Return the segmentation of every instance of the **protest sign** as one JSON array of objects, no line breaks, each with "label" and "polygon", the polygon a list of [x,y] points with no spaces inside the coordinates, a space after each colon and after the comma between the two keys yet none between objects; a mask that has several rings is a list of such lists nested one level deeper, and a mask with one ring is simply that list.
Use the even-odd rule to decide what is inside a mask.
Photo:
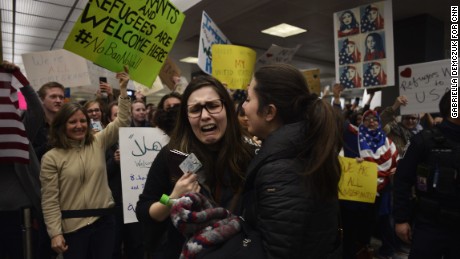
[{"label": "protest sign", "polygon": [[139,196],[143,191],[148,172],[155,158],[159,152],[169,141],[169,137],[161,130],[157,128],[145,128],[128,127],[119,129],[120,158],[121,158],[120,164],[121,169],[123,204],[124,222],[127,223],[138,222],[135,213],[135,209]]},{"label": "protest sign", "polygon": [[198,57],[198,65],[204,72],[208,74],[212,74],[212,57],[211,46],[214,44],[232,44],[220,30],[210,17],[203,10],[201,25],[199,44]]},{"label": "protest sign", "polygon": [[65,42],[64,48],[92,61],[96,64],[115,72],[123,71],[124,64],[129,67],[131,79],[146,86],[151,87],[176,39],[185,17],[173,4],[166,0],[148,0],[134,1],[118,0],[116,1],[89,1]]},{"label": "protest sign", "polygon": [[256,59],[256,52],[252,49],[240,46],[231,45],[213,44],[212,49],[213,56],[212,63],[212,75],[221,81],[222,83],[226,84],[228,89],[246,89],[251,80]]},{"label": "protest sign", "polygon": [[298,45],[294,48],[287,48],[279,46],[272,44],[268,50],[261,56],[258,58],[257,62],[263,65],[266,65],[276,63],[289,63],[292,61],[293,57],[300,47],[300,45]]},{"label": "protest sign", "polygon": [[302,71],[307,81],[307,84],[309,89],[311,93],[314,93],[318,95],[319,96],[321,92],[320,74],[320,70],[318,69],[309,69],[311,70],[306,70]]},{"label": "protest sign", "polygon": [[365,161],[361,162],[357,162],[355,158],[339,157],[341,168],[341,178],[339,184],[339,199],[344,200],[348,200],[361,202],[374,203],[377,190],[377,164],[375,163]]},{"label": "protest sign", "polygon": [[174,79],[175,77],[180,78],[181,72],[179,68],[172,59],[168,58],[167,58],[165,63],[161,69],[159,75],[162,82],[172,91],[174,90],[176,83]]},{"label": "protest sign", "polygon": [[409,65],[399,66],[399,94],[407,97],[408,105],[399,107],[402,115],[408,114],[429,113],[439,112],[438,104],[444,93],[450,89],[450,66],[451,64],[449,59],[443,60]]},{"label": "protest sign", "polygon": [[38,52],[23,54],[22,55],[23,62],[28,79],[32,87],[37,90],[45,83],[53,81],[58,82],[67,87],[74,87],[87,85],[91,85],[90,78],[86,59],[62,49],[60,50]]},{"label": "protest sign", "polygon": [[[363,87],[370,88],[381,88],[395,85],[393,34],[393,18],[392,1],[381,1],[354,7],[337,12],[333,14],[334,30],[335,64],[336,83],[340,82],[343,87],[354,89]],[[349,17],[353,20],[350,25],[344,24],[344,17]],[[373,19],[372,13],[378,18]]]}]

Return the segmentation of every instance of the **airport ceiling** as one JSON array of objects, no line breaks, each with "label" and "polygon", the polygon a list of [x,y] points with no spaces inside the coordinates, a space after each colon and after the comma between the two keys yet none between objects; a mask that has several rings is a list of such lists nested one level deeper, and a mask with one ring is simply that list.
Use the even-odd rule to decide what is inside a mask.
[{"label": "airport ceiling", "polygon": [[[186,18],[170,55],[178,64],[180,68],[184,68],[188,71],[199,71],[198,65],[178,62],[178,60],[188,56],[197,56],[201,18],[203,9],[208,14],[232,43],[236,45],[246,46],[261,51],[267,50],[272,43],[285,47],[294,47],[299,43],[301,46],[294,59],[307,62],[323,64],[333,66],[334,58],[333,13],[360,5],[368,4],[377,1],[360,0],[213,0],[203,0],[185,11]],[[22,61],[21,54],[33,52],[61,49],[74,24],[88,1],[82,0],[0,0],[1,7],[3,55],[5,60],[12,60],[16,63],[21,65]],[[393,17],[395,21],[422,14],[428,14],[444,22],[447,35],[450,22],[450,6],[455,1],[447,0],[396,0],[392,2],[393,8]],[[260,31],[283,22],[308,29],[308,32],[286,38],[281,38],[260,33]],[[184,2],[191,0],[178,0]]]}]

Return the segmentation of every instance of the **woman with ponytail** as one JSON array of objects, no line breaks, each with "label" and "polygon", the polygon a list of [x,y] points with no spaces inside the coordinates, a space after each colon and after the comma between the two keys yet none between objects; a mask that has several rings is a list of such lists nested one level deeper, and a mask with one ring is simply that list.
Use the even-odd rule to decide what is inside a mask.
[{"label": "woman with ponytail", "polygon": [[267,258],[340,258],[338,187],[340,176],[340,168],[338,153],[341,147],[341,128],[340,115],[335,113],[331,105],[309,92],[306,81],[302,73],[293,66],[285,64],[275,64],[262,67],[256,72],[248,90],[248,97],[243,106],[248,120],[248,129],[251,134],[259,137],[263,142],[261,149],[248,168],[244,192],[244,208],[243,215],[250,226],[262,233],[264,250]]}]

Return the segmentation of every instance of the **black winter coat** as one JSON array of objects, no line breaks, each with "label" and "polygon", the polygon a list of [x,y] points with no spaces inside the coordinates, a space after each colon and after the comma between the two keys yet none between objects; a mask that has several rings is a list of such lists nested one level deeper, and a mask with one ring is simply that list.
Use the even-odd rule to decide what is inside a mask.
[{"label": "black winter coat", "polygon": [[[272,133],[265,140],[258,154],[251,163],[249,167],[244,192],[244,216],[249,225],[262,233],[264,249],[268,258],[339,258],[330,255],[338,246],[338,240],[339,210],[338,199],[328,200],[319,200],[314,198],[300,175],[303,171],[303,166],[297,156],[305,147],[301,146],[305,124],[300,122],[283,126]],[[334,152],[328,149],[323,152]]]}]

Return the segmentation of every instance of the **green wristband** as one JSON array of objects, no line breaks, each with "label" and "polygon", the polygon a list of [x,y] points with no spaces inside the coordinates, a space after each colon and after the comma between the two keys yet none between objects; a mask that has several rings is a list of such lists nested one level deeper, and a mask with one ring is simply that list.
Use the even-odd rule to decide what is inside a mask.
[{"label": "green wristband", "polygon": [[163,194],[160,199],[159,202],[164,205],[168,206],[169,205],[169,201],[170,199],[168,195],[164,194]]}]

